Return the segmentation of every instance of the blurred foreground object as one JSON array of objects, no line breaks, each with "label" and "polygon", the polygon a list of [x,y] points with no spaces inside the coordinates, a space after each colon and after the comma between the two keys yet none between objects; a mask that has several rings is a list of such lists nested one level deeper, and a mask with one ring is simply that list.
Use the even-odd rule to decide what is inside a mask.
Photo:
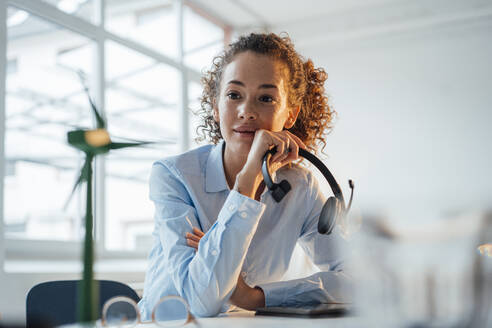
[{"label": "blurred foreground object", "polygon": [[369,326],[392,327],[492,327],[492,258],[477,252],[477,244],[486,253],[490,248],[486,247],[492,238],[492,212],[486,213],[468,213],[446,217],[417,217],[411,220],[401,220],[397,218],[365,217],[359,236],[354,241],[355,252],[351,266],[356,282],[356,309],[360,310],[360,316],[369,322]]},{"label": "blurred foreground object", "polygon": [[486,244],[479,246],[478,249],[481,255],[486,255],[484,256],[492,257],[492,244]]}]

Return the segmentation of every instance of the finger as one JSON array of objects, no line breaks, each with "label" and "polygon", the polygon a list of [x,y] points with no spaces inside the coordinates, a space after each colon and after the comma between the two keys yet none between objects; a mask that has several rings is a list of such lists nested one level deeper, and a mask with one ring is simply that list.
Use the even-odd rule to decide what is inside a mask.
[{"label": "finger", "polygon": [[282,160],[282,165],[286,165],[285,164],[293,161],[298,159],[299,157],[299,147],[295,141],[293,140],[289,143],[290,145],[291,151],[290,151],[288,156]]},{"label": "finger", "polygon": [[300,138],[290,132],[286,130],[282,131],[291,139],[290,143],[289,143],[291,150],[288,157],[284,158],[282,161],[282,165],[284,165],[288,163],[296,160],[299,159],[299,152],[300,148],[302,148],[306,147],[305,145]]},{"label": "finger", "polygon": [[272,135],[272,141],[275,145],[277,149],[277,151],[272,157],[270,162],[272,163],[277,161],[281,156],[284,156],[285,147],[284,143],[285,143],[283,139],[276,135]]},{"label": "finger", "polygon": [[193,227],[193,233],[198,236],[200,237],[204,236],[204,233],[199,229],[195,227]]},{"label": "finger", "polygon": [[293,139],[300,148],[307,149],[307,147],[304,143],[298,136],[294,134],[289,131],[285,130],[288,135]]},{"label": "finger", "polygon": [[276,155],[275,159],[273,159],[272,163],[279,163],[288,156],[289,149],[288,146],[288,142],[286,139],[280,138],[284,141],[282,142],[283,148],[282,146],[283,150],[282,152],[279,151]]},{"label": "finger", "polygon": [[190,239],[194,241],[199,242],[201,238],[201,237],[195,235],[190,233],[187,233],[186,236],[187,239]]},{"label": "finger", "polygon": [[277,162],[270,165],[270,172],[275,172],[281,168],[283,166],[281,162]]},{"label": "finger", "polygon": [[291,141],[291,140],[287,134],[282,134],[280,138],[284,141],[284,150],[283,154],[278,157],[277,162],[282,163],[288,158],[291,157],[292,150],[291,148],[291,144],[295,144],[295,141]]},{"label": "finger", "polygon": [[187,245],[192,247],[196,249],[197,251],[198,249],[198,247],[199,243],[195,241],[188,239],[187,240]]}]

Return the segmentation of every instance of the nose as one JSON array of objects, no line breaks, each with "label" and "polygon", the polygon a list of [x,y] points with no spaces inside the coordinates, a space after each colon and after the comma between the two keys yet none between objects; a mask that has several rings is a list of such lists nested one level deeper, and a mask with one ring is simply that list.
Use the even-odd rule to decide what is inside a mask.
[{"label": "nose", "polygon": [[250,103],[250,101],[246,101],[238,107],[238,117],[241,119],[252,120],[256,120],[258,116],[253,104]]}]

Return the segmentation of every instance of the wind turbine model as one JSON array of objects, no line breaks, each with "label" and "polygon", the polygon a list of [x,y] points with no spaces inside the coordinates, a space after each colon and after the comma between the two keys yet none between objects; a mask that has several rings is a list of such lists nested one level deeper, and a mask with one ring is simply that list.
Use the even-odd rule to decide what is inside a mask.
[{"label": "wind turbine model", "polygon": [[98,295],[98,286],[96,286],[93,277],[93,264],[94,258],[93,233],[92,194],[92,167],[93,159],[98,155],[109,153],[112,149],[119,149],[150,144],[150,142],[119,143],[111,141],[110,135],[106,129],[107,123],[100,114],[90,96],[88,88],[85,82],[84,73],[78,70],[78,73],[88,97],[97,126],[97,129],[80,129],[67,132],[68,143],[72,146],[84,152],[86,157],[78,179],[75,184],[69,199],[70,199],[79,185],[84,182],[87,182],[86,212],[85,219],[85,234],[83,254],[83,275],[82,282],[79,287],[78,322],[89,322],[97,320],[99,296]]}]

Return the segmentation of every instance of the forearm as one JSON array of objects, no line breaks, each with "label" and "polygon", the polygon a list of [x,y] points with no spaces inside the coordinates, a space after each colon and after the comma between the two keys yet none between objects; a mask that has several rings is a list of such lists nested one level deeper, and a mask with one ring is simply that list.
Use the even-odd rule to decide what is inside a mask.
[{"label": "forearm", "polygon": [[[265,206],[249,199],[232,191],[230,196],[222,209],[216,222],[205,235],[201,238],[199,247],[195,254],[193,249],[186,245],[186,241],[181,238],[185,236],[186,231],[182,231],[182,236],[177,236],[181,239],[173,241],[166,235],[165,243],[183,244],[188,252],[180,252],[176,254],[188,254],[179,256],[168,254],[170,262],[174,263],[173,278],[174,284],[179,293],[187,299],[193,312],[199,316],[212,316],[217,314],[230,296],[235,286],[248,249]],[[166,230],[176,230],[176,228],[169,226]]]},{"label": "forearm", "polygon": [[342,271],[329,271],[325,272],[319,272],[308,277],[292,280],[258,285],[262,288],[265,295],[265,302],[266,306],[290,306],[310,303],[351,302],[353,290],[352,285],[352,279]]},{"label": "forearm", "polygon": [[[178,290],[188,301],[193,312],[200,317],[217,315],[220,311],[222,307],[228,300],[235,287],[245,256],[246,251],[236,250],[232,250],[231,247],[225,247],[216,253],[209,247],[213,244],[204,242],[199,245],[201,250],[196,253],[193,259],[188,265],[182,264],[187,268],[182,268],[181,272],[176,272],[173,277],[175,284],[181,286]],[[238,236],[234,236],[234,244],[245,250],[250,242],[250,238],[242,239]],[[211,255],[218,257],[215,262],[211,262],[209,258],[212,253],[217,255]],[[230,245],[226,238],[224,238],[224,245]],[[210,239],[215,238],[212,232]]]},{"label": "forearm", "polygon": [[243,195],[250,198],[255,199],[255,195],[258,188],[262,180],[262,178],[259,172],[259,168],[255,166],[246,164],[242,171],[238,173],[234,187],[234,189]]}]

